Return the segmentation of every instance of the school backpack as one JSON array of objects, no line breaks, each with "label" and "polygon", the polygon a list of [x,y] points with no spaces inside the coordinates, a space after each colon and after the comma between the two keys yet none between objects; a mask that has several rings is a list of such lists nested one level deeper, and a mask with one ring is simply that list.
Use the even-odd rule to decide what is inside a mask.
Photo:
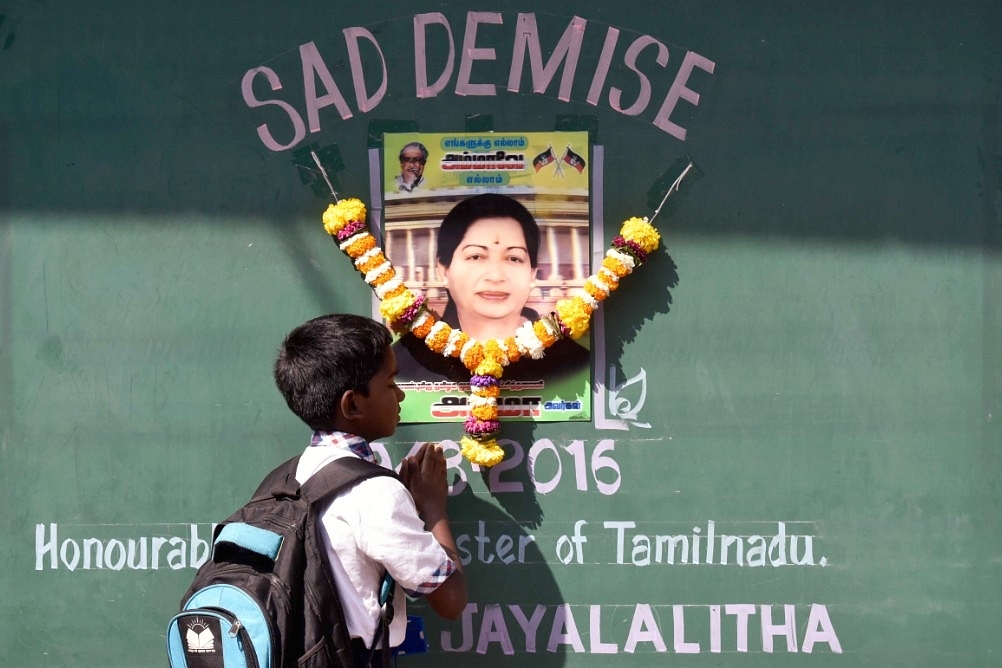
[{"label": "school backpack", "polygon": [[181,602],[181,610],[168,624],[167,649],[171,668],[352,668],[354,662],[341,604],[328,566],[324,545],[317,527],[318,516],[333,497],[351,485],[373,476],[396,476],[394,472],[356,457],[343,457],[330,462],[301,486],[295,478],[298,456],[276,468],[262,482],[251,500],[214,529],[211,557],[201,566]]}]

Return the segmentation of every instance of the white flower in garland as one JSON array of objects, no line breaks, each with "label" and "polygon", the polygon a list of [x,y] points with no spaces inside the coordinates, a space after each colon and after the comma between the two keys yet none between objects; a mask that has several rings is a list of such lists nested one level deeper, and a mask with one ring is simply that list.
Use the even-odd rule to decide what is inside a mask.
[{"label": "white flower in garland", "polygon": [[543,357],[545,350],[543,343],[536,334],[531,322],[525,322],[517,328],[514,339],[517,346],[533,359],[540,359]]}]

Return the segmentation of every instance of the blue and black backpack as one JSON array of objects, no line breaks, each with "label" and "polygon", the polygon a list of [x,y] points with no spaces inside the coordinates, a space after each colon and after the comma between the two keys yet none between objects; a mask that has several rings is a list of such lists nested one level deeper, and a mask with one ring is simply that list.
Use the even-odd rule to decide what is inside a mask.
[{"label": "blue and black backpack", "polygon": [[355,665],[341,604],[331,574],[316,519],[333,496],[362,480],[381,475],[396,476],[391,470],[355,457],[345,457],[332,461],[301,486],[295,479],[298,456],[270,472],[248,503],[215,528],[211,557],[201,567],[181,602],[181,611],[170,620],[167,633],[167,649],[171,668],[350,668]]}]

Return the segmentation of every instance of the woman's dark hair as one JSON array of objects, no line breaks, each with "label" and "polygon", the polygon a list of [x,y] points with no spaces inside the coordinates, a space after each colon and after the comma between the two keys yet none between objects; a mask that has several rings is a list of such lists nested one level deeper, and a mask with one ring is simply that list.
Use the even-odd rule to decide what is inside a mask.
[{"label": "woman's dark hair", "polygon": [[[470,226],[477,221],[486,218],[498,218],[509,217],[517,221],[522,229],[531,266],[534,270],[537,266],[540,235],[539,226],[532,215],[524,205],[509,196],[493,193],[487,193],[474,196],[461,201],[454,206],[444,218],[438,230],[436,260],[445,267],[450,267],[455,252]],[[450,294],[441,318],[452,326],[459,326],[457,309]],[[531,320],[537,319],[538,313],[526,306],[522,311],[522,315]]]},{"label": "woman's dark hair", "polygon": [[353,390],[367,396],[369,382],[382,367],[392,338],[385,326],[369,318],[348,314],[332,314],[313,319],[301,325],[288,334],[279,349],[274,365],[274,378],[290,409],[295,414],[314,430],[333,431],[337,407],[344,393]]},{"label": "woman's dark hair", "polygon": [[469,227],[479,219],[510,217],[517,221],[522,228],[530,261],[530,265],[534,270],[537,266],[540,235],[538,224],[526,207],[516,200],[508,196],[494,193],[487,193],[468,198],[457,203],[444,218],[439,228],[437,238],[437,261],[446,267],[450,266],[455,252]]}]

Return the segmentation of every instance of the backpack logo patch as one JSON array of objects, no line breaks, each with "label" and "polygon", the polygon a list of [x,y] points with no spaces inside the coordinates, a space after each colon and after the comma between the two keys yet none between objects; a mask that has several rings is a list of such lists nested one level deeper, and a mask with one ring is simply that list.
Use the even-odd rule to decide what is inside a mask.
[{"label": "backpack logo patch", "polygon": [[196,617],[187,623],[187,629],[185,635],[185,640],[187,652],[197,654],[208,653],[212,653],[217,651],[215,640],[219,632],[219,625],[218,620]]}]

